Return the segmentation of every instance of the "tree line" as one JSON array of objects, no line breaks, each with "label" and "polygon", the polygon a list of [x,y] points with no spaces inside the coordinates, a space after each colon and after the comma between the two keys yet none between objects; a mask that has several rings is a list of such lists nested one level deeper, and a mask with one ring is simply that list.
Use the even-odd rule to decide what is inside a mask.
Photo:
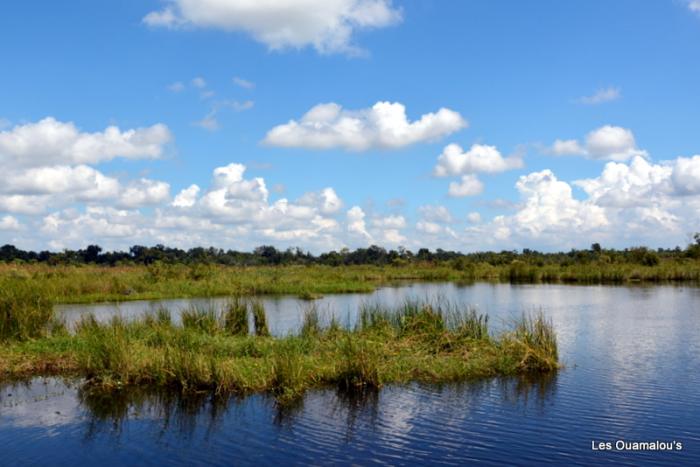
[{"label": "tree line", "polygon": [[216,264],[236,266],[275,265],[328,265],[332,266],[355,265],[406,265],[414,263],[449,263],[453,265],[465,266],[471,263],[487,263],[495,266],[507,264],[517,261],[540,266],[555,264],[562,266],[597,262],[612,263],[631,263],[652,266],[663,260],[700,259],[700,233],[696,233],[693,242],[685,248],[677,247],[673,249],[650,249],[643,246],[623,249],[608,249],[595,242],[589,249],[573,249],[567,252],[547,253],[525,248],[521,251],[491,251],[467,253],[437,249],[433,251],[424,247],[415,252],[402,247],[388,250],[377,245],[353,250],[345,249],[314,255],[299,248],[278,249],[269,245],[260,246],[249,252],[198,247],[186,250],[162,245],[148,246],[134,245],[127,251],[104,251],[99,245],[90,245],[83,249],[58,252],[42,251],[38,252],[22,250],[8,244],[0,247],[0,262],[43,263],[54,265],[69,265],[92,264],[115,266],[122,265],[149,265],[157,262],[187,264]]}]

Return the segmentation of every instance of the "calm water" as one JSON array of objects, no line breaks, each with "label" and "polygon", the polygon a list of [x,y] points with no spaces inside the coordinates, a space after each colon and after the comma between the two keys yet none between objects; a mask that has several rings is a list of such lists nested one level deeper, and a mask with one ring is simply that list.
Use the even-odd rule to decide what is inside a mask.
[{"label": "calm water", "polygon": [[[554,377],[534,380],[500,379],[438,386],[430,385],[391,386],[362,397],[351,397],[331,389],[310,392],[296,407],[281,409],[266,395],[222,401],[205,394],[183,400],[171,394],[136,391],[108,400],[81,392],[79,384],[51,379],[38,379],[24,385],[0,386],[0,465],[100,463],[104,465],[143,464],[238,464],[461,464],[476,460],[486,464],[534,465],[548,463],[560,465],[622,464],[633,465],[700,465],[700,289],[691,287],[628,287],[478,284],[461,287],[450,284],[418,284],[409,286],[382,289],[370,295],[329,296],[315,302],[320,309],[351,325],[361,302],[396,304],[408,298],[440,299],[473,306],[490,315],[496,328],[524,311],[542,310],[553,320],[558,332],[560,353],[567,368]],[[117,312],[131,318],[163,303],[177,312],[193,302],[179,301],[62,307],[62,311],[70,322],[88,310],[105,319]],[[294,331],[307,304],[288,297],[264,301],[275,334]],[[591,443],[620,441],[679,441],[684,448],[678,452],[604,452],[591,450]]]}]

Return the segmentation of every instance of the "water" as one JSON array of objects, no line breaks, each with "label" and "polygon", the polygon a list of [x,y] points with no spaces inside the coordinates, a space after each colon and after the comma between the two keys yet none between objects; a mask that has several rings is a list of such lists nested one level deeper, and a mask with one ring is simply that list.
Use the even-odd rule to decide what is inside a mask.
[{"label": "water", "polygon": [[[700,465],[700,288],[666,286],[644,287],[478,284],[461,287],[451,284],[418,284],[382,289],[370,295],[328,296],[316,301],[319,308],[351,325],[361,302],[395,304],[407,298],[441,299],[472,306],[490,315],[496,328],[524,311],[543,310],[553,321],[558,332],[560,353],[567,368],[553,376],[531,380],[499,379],[444,385],[388,386],[376,393],[352,397],[332,389],[312,391],[296,406],[281,408],[268,396],[256,395],[241,399],[220,400],[206,394],[182,399],[173,394],[133,390],[114,400],[83,393],[78,383],[39,378],[25,385],[7,385],[0,388],[0,464],[43,464],[48,458],[53,465],[96,464],[256,465],[263,464],[462,464],[477,460],[485,464],[554,465]],[[264,301],[274,334],[294,331],[307,304],[288,297]],[[670,452],[593,452],[591,442],[613,442],[618,440],[680,442],[683,450]],[[116,311],[113,305],[67,306],[61,309],[70,321],[89,309],[105,319]],[[139,302],[119,306],[124,317],[138,316],[154,304]],[[189,306],[189,301],[165,301],[175,310]]]}]

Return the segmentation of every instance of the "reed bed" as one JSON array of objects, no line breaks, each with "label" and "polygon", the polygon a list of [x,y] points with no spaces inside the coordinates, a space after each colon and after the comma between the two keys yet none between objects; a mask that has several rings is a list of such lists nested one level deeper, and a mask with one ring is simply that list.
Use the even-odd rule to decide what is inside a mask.
[{"label": "reed bed", "polygon": [[[50,374],[83,376],[92,389],[110,391],[129,386],[175,388],[183,391],[213,390],[220,394],[230,393],[271,392],[282,402],[294,400],[309,388],[330,385],[359,390],[379,387],[388,383],[457,381],[468,378],[551,372],[559,368],[555,333],[552,324],[540,316],[522,318],[507,331],[493,336],[488,330],[488,319],[472,310],[420,302],[408,302],[396,308],[368,306],[361,310],[358,324],[352,329],[342,328],[334,319],[325,327],[316,308],[309,307],[299,334],[271,338],[263,319],[264,311],[260,302],[231,301],[223,310],[193,309],[184,311],[180,325],[174,324],[165,310],[159,310],[139,320],[127,321],[117,317],[104,324],[89,315],[81,320],[72,334],[60,333],[23,341],[9,341],[0,348],[0,375],[6,378]],[[254,334],[249,334],[248,317],[252,316]]]},{"label": "reed bed", "polygon": [[495,266],[488,263],[440,264],[420,263],[395,266],[356,266],[338,267],[318,265],[304,266],[267,266],[241,267],[214,265],[155,264],[148,266],[128,266],[106,267],[92,265],[74,266],[52,266],[40,264],[0,264],[0,296],[4,310],[14,299],[11,295],[16,290],[29,290],[54,303],[77,303],[172,298],[226,296],[253,296],[267,294],[289,294],[311,300],[325,294],[335,293],[370,292],[384,284],[399,281],[450,281],[467,282],[481,280],[511,282],[545,283],[618,284],[636,282],[700,282],[700,260],[685,259],[681,260],[665,260],[650,266],[631,263],[613,263],[599,262],[566,265],[556,264],[535,265],[516,260],[511,263]]}]

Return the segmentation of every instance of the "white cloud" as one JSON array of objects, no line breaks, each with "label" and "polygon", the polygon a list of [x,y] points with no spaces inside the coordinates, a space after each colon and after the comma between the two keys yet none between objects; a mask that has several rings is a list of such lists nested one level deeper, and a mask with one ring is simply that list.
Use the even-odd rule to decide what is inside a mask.
[{"label": "white cloud", "polygon": [[467,216],[467,221],[472,224],[477,224],[481,222],[482,218],[479,212],[470,212]]},{"label": "white cloud", "polygon": [[437,222],[448,223],[453,222],[454,218],[447,207],[440,205],[425,205],[418,208],[418,212],[419,212],[422,218],[428,221]]},{"label": "white cloud", "polygon": [[105,239],[124,238],[149,238],[148,229],[143,228],[144,220],[142,215],[137,211],[120,210],[107,207],[87,207],[84,213],[79,212],[73,209],[67,209],[63,211],[50,214],[43,219],[41,230],[45,233],[59,238],[62,244],[79,244],[100,242]]},{"label": "white cloud", "polygon": [[551,148],[550,152],[555,155],[586,155],[586,149],[580,145],[577,140],[561,140],[557,139],[553,144]]},{"label": "white cloud", "polygon": [[401,229],[406,227],[406,220],[403,216],[399,215],[389,215],[391,216],[374,218],[372,221],[372,226],[382,229]]},{"label": "white cloud", "polygon": [[373,241],[371,236],[368,232],[366,227],[365,216],[366,216],[363,210],[358,206],[354,206],[346,212],[347,224],[347,228],[348,232],[362,237],[369,242]]},{"label": "white cloud", "polygon": [[698,13],[700,13],[700,0],[690,0],[688,3],[688,8],[692,11]]},{"label": "white cloud", "polygon": [[644,205],[661,195],[668,195],[673,189],[670,178],[673,171],[673,167],[652,164],[640,157],[635,157],[629,164],[612,162],[607,163],[601,175],[597,178],[574,181],[574,184],[582,188],[593,202],[601,206],[624,208]]},{"label": "white cloud", "polygon": [[320,104],[312,108],[298,121],[292,120],[285,124],[274,127],[267,134],[264,142],[270,145],[286,147],[299,147],[313,149],[341,148],[354,151],[360,151],[379,148],[394,149],[421,142],[437,140],[467,126],[466,122],[459,113],[443,107],[436,112],[423,115],[418,121],[408,122],[405,106],[401,103],[377,102],[372,108],[357,110],[346,110],[336,103]]},{"label": "white cloud", "polygon": [[521,157],[517,156],[503,157],[496,147],[486,145],[474,144],[466,153],[458,144],[450,144],[444,148],[438,159],[434,172],[435,176],[443,177],[448,176],[463,175],[477,173],[495,173],[520,168],[524,165]]},{"label": "white cloud", "polygon": [[232,80],[234,84],[242,88],[247,89],[254,89],[255,87],[255,83],[240,77],[234,77]]},{"label": "white cloud", "polygon": [[49,165],[86,164],[103,162],[119,157],[132,159],[147,158],[157,158],[162,155],[164,145],[171,141],[172,137],[167,127],[160,123],[147,128],[132,129],[123,131],[114,126],[107,127],[103,132],[89,133],[80,132],[73,123],[60,122],[50,116],[38,122],[16,126],[9,130],[0,132],[0,162],[17,167],[33,167]]},{"label": "white cloud", "polygon": [[196,203],[197,199],[200,189],[195,183],[189,187],[179,192],[172,202],[172,206],[177,207],[191,207]]},{"label": "white cloud", "polygon": [[464,234],[483,249],[488,242],[494,245],[505,244],[524,247],[542,247],[549,250],[586,246],[581,244],[581,235],[585,235],[587,242],[602,242],[611,246],[624,247],[637,244],[647,244],[668,246],[681,245],[687,241],[688,234],[700,230],[700,156],[684,157],[655,164],[641,157],[635,157],[628,163],[608,162],[599,177],[574,181],[573,184],[583,189],[587,197],[582,200],[574,198],[570,184],[560,180],[548,169],[520,177],[516,187],[522,198],[514,215],[496,217],[489,223],[467,228]]},{"label": "white cloud", "polygon": [[19,221],[14,217],[9,215],[5,215],[7,216],[0,217],[0,230],[9,231],[16,231],[21,229],[21,225]]},{"label": "white cloud", "polygon": [[513,226],[516,231],[536,237],[544,233],[556,233],[561,231],[572,232],[582,232],[607,225],[608,221],[602,208],[590,202],[584,202],[577,200],[573,197],[571,187],[568,183],[558,180],[550,170],[545,170],[520,177],[516,184],[516,188],[520,194],[522,201],[522,207],[513,217]]},{"label": "white cloud", "polygon": [[675,189],[678,193],[686,195],[695,195],[700,194],[700,155],[696,155],[690,158],[678,158],[674,164],[671,178]]},{"label": "white cloud", "polygon": [[621,93],[620,88],[616,87],[608,87],[597,90],[593,95],[580,97],[577,101],[582,104],[589,105],[595,105],[613,101],[617,100],[621,97]]},{"label": "white cloud", "polygon": [[449,185],[449,190],[448,192],[451,197],[460,197],[473,196],[482,193],[484,188],[483,184],[475,174],[468,174],[467,175],[463,175],[460,182],[451,182]]},{"label": "white cloud", "polygon": [[403,235],[402,235],[398,229],[385,229],[381,231],[381,235],[379,241],[382,245],[386,245],[388,247],[395,247],[404,244],[408,239]]},{"label": "white cloud", "polygon": [[160,204],[168,200],[170,196],[169,192],[170,188],[168,183],[143,178],[135,182],[133,182],[122,193],[118,201],[119,207],[133,208],[151,205],[155,205]]},{"label": "white cloud", "polygon": [[[143,179],[130,183],[113,202],[114,206],[87,205],[82,208],[69,207],[44,216],[33,240],[43,246],[51,241],[51,248],[82,247],[87,243],[97,242],[108,248],[125,248],[134,243],[145,244],[161,243],[183,247],[207,245],[225,245],[240,249],[250,249],[264,243],[293,246],[305,246],[316,251],[338,248],[343,244],[341,225],[336,218],[343,204],[336,191],[329,187],[319,191],[305,194],[295,202],[282,198],[270,203],[265,181],[261,178],[244,178],[246,167],[235,163],[214,169],[212,184],[205,192],[196,185],[183,189],[169,205],[169,188],[166,183]],[[154,207],[153,213],[142,212],[139,208],[148,205]],[[0,195],[0,211],[4,199]],[[390,232],[381,238],[392,237]]]},{"label": "white cloud", "polygon": [[47,195],[40,196],[28,195],[13,195],[0,195],[0,212],[6,212],[20,214],[36,215],[44,212],[51,201],[51,197]]},{"label": "white cloud", "polygon": [[116,179],[105,176],[97,170],[85,165],[79,165],[74,167],[66,166],[52,166],[32,168],[26,170],[6,173],[5,183],[0,186],[0,192],[20,195],[75,194],[79,200],[87,200],[104,199],[116,196],[119,192],[119,183]]},{"label": "white cloud", "polygon": [[178,0],[170,0],[163,10],[151,12],[144,17],[143,21],[150,26],[175,28],[189,26],[244,32],[273,50],[313,46],[319,53],[357,53],[358,49],[352,44],[352,34],[358,29],[386,27],[401,21],[401,12],[393,7],[390,0]]},{"label": "white cloud", "polygon": [[340,211],[343,205],[343,203],[333,188],[328,187],[322,190],[318,193],[308,193],[302,196],[298,201],[299,204],[307,206],[319,206],[320,212],[327,215],[334,214]]},{"label": "white cloud", "polygon": [[593,159],[617,161],[619,162],[628,160],[637,157],[649,157],[646,151],[637,148],[635,137],[631,130],[616,126],[606,125],[590,132],[586,137],[585,144],[581,144],[576,140],[556,140],[549,150],[549,152],[555,155],[581,155]]},{"label": "white cloud", "polygon": [[420,232],[425,233],[431,235],[435,235],[443,232],[443,226],[437,223],[423,220],[416,223],[416,229]]}]

